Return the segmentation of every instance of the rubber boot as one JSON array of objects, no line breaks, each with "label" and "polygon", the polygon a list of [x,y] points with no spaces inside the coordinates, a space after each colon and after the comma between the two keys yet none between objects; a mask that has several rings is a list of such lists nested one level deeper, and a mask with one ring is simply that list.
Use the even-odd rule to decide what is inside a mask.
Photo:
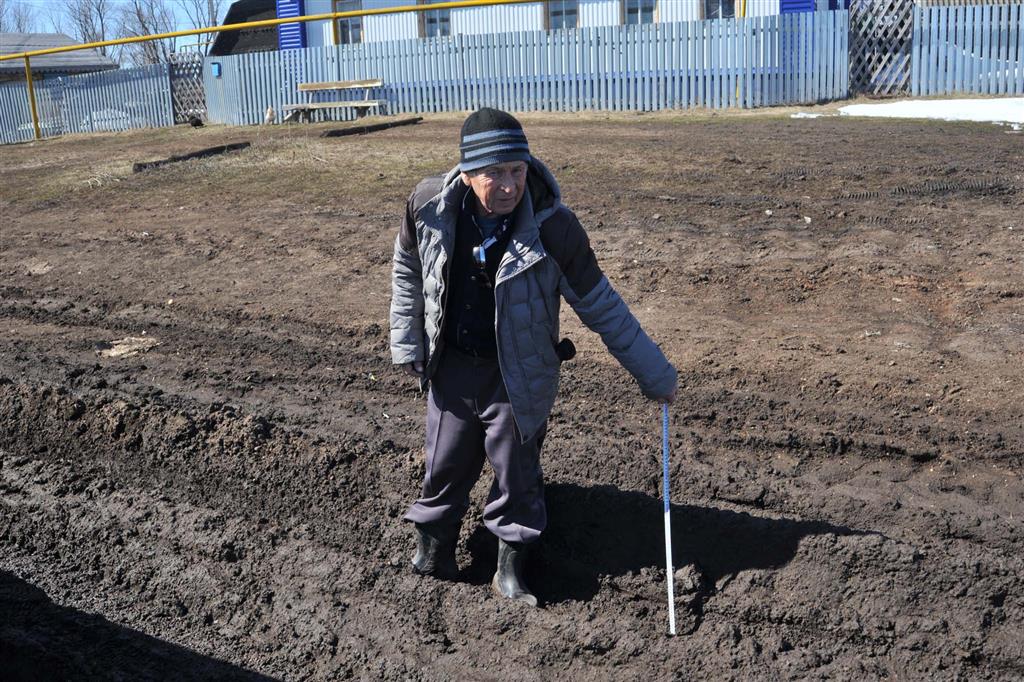
[{"label": "rubber boot", "polygon": [[527,551],[525,543],[511,543],[498,538],[498,555],[497,570],[492,581],[492,589],[497,594],[526,604],[533,607],[537,606],[537,599],[528,589],[523,578],[523,572]]},{"label": "rubber boot", "polygon": [[426,524],[415,523],[418,540],[417,550],[412,560],[412,568],[415,573],[449,580],[456,578],[458,571],[455,555],[455,551],[461,523],[449,524],[434,523]]}]

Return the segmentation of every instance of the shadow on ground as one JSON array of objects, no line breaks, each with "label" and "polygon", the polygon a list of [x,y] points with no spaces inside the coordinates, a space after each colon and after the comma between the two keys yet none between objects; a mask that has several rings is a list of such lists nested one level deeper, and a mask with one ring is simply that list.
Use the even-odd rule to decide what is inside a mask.
[{"label": "shadow on ground", "polygon": [[[552,484],[545,487],[549,524],[532,558],[527,576],[542,602],[588,601],[599,591],[601,576],[621,576],[649,568],[664,568],[663,501],[643,493],[622,490],[610,485],[587,487],[571,484]],[[795,557],[801,538],[813,535],[864,535],[874,533],[816,521],[764,517],[712,507],[672,505],[673,562],[676,567],[696,563],[706,583],[712,584],[747,569],[780,569]],[[495,568],[496,544],[490,533],[480,525],[467,541],[473,560],[462,576],[472,583],[488,582]]]},{"label": "shadow on ground", "polygon": [[125,680],[236,680],[250,682],[265,681],[273,679],[200,654],[110,622],[102,617],[55,604],[42,590],[9,572],[0,570],[0,677],[9,682],[68,679]]}]

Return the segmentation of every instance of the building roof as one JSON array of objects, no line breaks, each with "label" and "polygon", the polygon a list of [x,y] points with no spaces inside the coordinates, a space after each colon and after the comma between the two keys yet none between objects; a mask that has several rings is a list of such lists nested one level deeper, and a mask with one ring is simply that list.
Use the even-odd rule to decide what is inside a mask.
[{"label": "building roof", "polygon": [[[95,48],[77,51],[30,57],[31,70],[41,72],[80,73],[117,69],[118,65],[112,59],[101,54]],[[80,44],[68,36],[60,33],[0,33],[0,55],[13,54],[30,51]],[[24,73],[24,61],[19,59],[0,62],[0,73]]]},{"label": "building roof", "polygon": [[[255,52],[274,51],[278,49],[276,26],[218,33],[210,50],[210,56],[221,56]],[[277,18],[275,0],[236,0],[229,8],[222,25],[264,20]]]}]

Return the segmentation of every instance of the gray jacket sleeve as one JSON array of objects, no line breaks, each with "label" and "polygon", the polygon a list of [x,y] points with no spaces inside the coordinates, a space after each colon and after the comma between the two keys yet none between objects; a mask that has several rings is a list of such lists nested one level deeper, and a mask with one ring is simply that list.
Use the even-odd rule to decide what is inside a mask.
[{"label": "gray jacket sleeve", "polygon": [[600,335],[610,352],[635,379],[646,397],[656,399],[667,397],[676,385],[677,373],[659,348],[644,331],[635,317],[600,269],[586,233],[574,215],[562,207],[545,226],[544,246],[558,261],[562,274],[559,286],[563,296],[586,326]]},{"label": "gray jacket sleeve", "polygon": [[402,364],[426,360],[426,351],[424,344],[424,302],[422,269],[417,241],[412,199],[410,198],[405,215],[394,245],[392,284],[392,297],[390,309],[390,345],[393,363]]}]

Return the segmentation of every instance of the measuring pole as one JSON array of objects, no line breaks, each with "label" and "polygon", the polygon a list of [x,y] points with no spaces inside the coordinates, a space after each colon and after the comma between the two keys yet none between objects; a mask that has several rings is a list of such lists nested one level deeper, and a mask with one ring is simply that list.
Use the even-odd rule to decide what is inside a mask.
[{"label": "measuring pole", "polygon": [[664,527],[665,531],[666,565],[668,603],[669,617],[669,627],[668,634],[673,637],[676,633],[675,626],[674,582],[672,559],[672,546],[670,508],[669,459],[669,418],[668,403],[662,403],[663,436],[662,440],[663,468]]},{"label": "measuring pole", "polygon": [[36,103],[36,99],[34,89],[30,64],[30,58],[26,55],[24,58],[28,100],[34,128],[35,140],[41,140],[41,133]]}]

